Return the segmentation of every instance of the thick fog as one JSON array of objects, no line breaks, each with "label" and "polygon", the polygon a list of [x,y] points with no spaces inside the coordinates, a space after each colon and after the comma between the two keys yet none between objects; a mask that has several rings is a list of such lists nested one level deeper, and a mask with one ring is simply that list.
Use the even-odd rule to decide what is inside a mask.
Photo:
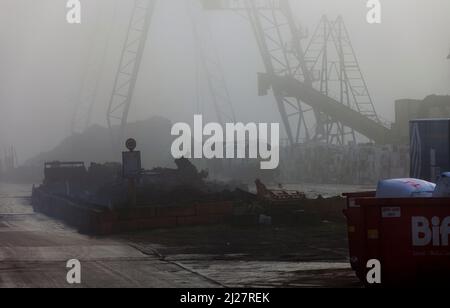
[{"label": "thick fog", "polygon": [[[106,110],[133,0],[82,0],[82,25],[69,25],[66,21],[66,0],[0,0],[0,150],[7,146],[15,145],[21,162],[53,147],[70,134],[70,124],[88,66],[93,44],[107,43],[104,64],[99,85],[99,90],[91,122],[106,126]],[[394,120],[394,101],[403,98],[423,98],[430,94],[448,94],[450,89],[450,63],[446,58],[450,50],[450,0],[382,0],[382,24],[370,25],[366,20],[366,0],[292,0],[294,13],[299,23],[312,32],[322,15],[327,13],[332,20],[339,14],[343,15],[364,74],[378,111],[384,119]],[[159,2],[152,24],[129,118],[130,122],[145,119],[155,115],[166,117],[173,121],[189,120],[195,112],[196,90],[196,69],[191,20],[186,9],[186,0],[165,0]],[[256,73],[265,70],[250,27],[243,18],[232,12],[209,12],[208,17],[223,66],[232,99],[240,121],[280,121],[273,97],[257,97]]]}]

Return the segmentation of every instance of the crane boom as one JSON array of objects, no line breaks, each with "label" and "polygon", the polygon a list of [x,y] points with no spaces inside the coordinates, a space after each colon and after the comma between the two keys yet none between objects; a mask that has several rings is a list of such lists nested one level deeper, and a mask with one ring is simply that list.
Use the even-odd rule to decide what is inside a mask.
[{"label": "crane boom", "polygon": [[[266,70],[265,74],[272,76],[292,76],[308,84],[312,84],[310,73],[303,58],[304,52],[301,43],[301,32],[296,26],[288,0],[265,0],[261,1],[247,0],[232,0],[228,1],[222,0],[205,0],[204,8],[210,10],[231,10],[245,12],[250,23]],[[290,144],[296,144],[302,140],[309,140],[313,138],[306,122],[306,114],[311,113],[313,118],[317,115],[313,109],[294,98],[284,96],[280,90],[269,85],[272,89],[283,124]],[[260,95],[266,95],[268,88],[261,86],[264,82],[260,78]]]},{"label": "crane boom", "polygon": [[[140,68],[154,11],[157,0],[135,0],[130,20],[124,45],[123,46],[118,70],[115,78],[113,91],[109,103],[107,111],[107,123],[112,137],[113,145],[123,139],[134,92]],[[113,127],[119,125],[119,132],[117,136],[114,136]]]},{"label": "crane boom", "polygon": [[[302,31],[296,24],[289,0],[204,0],[204,9],[215,10],[220,9],[224,10],[245,11],[251,24],[266,72],[259,74],[259,95],[267,95],[272,89],[290,145],[294,145],[302,142],[315,141],[344,144],[346,135],[350,135],[356,142],[355,130],[371,140],[383,143],[389,130],[379,119],[357,61],[346,29],[341,17],[331,27],[327,34],[317,34],[316,38],[323,38],[318,50],[319,54],[314,56],[313,66],[309,54],[318,47],[302,49]],[[340,83],[340,98],[337,99],[330,95],[328,89],[329,74],[332,65],[337,72]],[[337,62],[327,63],[328,47],[330,41],[338,57]],[[346,112],[354,116],[354,121],[346,116]],[[322,68],[318,69],[320,57]],[[350,128],[350,133],[346,133],[346,128]],[[317,80],[321,81],[317,88]],[[318,72],[319,76],[314,75]]]}]

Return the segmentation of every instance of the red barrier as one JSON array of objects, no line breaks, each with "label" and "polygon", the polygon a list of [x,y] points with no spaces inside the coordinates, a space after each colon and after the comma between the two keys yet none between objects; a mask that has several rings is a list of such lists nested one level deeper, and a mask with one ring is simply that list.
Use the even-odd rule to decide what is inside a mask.
[{"label": "red barrier", "polygon": [[161,217],[178,217],[195,216],[196,214],[196,209],[194,206],[190,205],[186,205],[182,206],[162,206],[157,208],[156,212],[156,216]]},{"label": "red barrier", "polygon": [[217,202],[213,203],[200,203],[196,205],[196,214],[197,216],[210,215],[232,215],[233,211],[233,204],[230,202]]},{"label": "red barrier", "polygon": [[201,216],[181,217],[177,217],[177,225],[180,226],[185,226],[204,225],[209,225],[221,223],[225,220],[223,216],[215,215],[205,215]]},{"label": "red barrier", "polygon": [[114,210],[93,208],[82,204],[75,203],[68,199],[47,193],[38,188],[33,190],[32,202],[34,210],[63,221],[72,226],[77,228],[79,232],[88,234],[103,235],[107,235],[116,232],[124,232],[181,226],[204,225],[215,224],[225,222],[227,218],[231,216],[233,212],[233,204],[230,202],[204,203],[192,205],[166,206],[154,206],[127,208],[122,208]]}]

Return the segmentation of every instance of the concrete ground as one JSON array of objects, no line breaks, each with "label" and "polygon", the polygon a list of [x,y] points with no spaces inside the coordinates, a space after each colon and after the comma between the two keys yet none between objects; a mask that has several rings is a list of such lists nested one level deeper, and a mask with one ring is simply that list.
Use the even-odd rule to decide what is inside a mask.
[{"label": "concrete ground", "polygon": [[34,213],[29,203],[30,187],[0,183],[0,288],[27,287],[71,287],[66,280],[67,271],[66,264],[69,259],[78,259],[81,263],[81,287],[216,287],[221,285],[193,273],[171,262],[163,261],[157,256],[145,254],[129,245],[114,240],[90,238],[79,234],[60,223],[51,220],[39,214]]},{"label": "concrete ground", "polygon": [[66,282],[67,273],[66,262],[71,259],[79,259],[82,267],[81,287],[187,287],[191,288],[212,287],[361,287],[348,265],[344,234],[341,227],[328,222],[319,228],[312,228],[306,234],[304,230],[283,229],[272,227],[263,229],[227,226],[205,227],[150,231],[103,238],[93,238],[82,235],[61,223],[34,212],[30,205],[30,186],[0,183],[0,287],[74,287]]}]

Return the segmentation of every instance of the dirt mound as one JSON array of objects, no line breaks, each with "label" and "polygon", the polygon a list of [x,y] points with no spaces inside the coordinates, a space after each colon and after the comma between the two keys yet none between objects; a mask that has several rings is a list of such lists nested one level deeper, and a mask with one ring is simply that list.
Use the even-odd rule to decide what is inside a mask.
[{"label": "dirt mound", "polygon": [[[43,162],[54,161],[83,161],[88,164],[92,162],[121,162],[121,152],[113,149],[109,130],[105,127],[94,125],[89,128],[83,133],[70,136],[64,140],[51,151],[39,154],[25,163],[29,166],[43,166]],[[173,167],[173,159],[166,154],[170,152],[172,140],[171,131],[172,123],[167,119],[160,117],[152,117],[150,119],[129,124],[127,129],[126,136],[134,137],[138,142],[138,149],[143,152],[142,163],[145,168],[151,168],[155,166],[162,166]],[[117,131],[118,127],[113,129]]]}]

